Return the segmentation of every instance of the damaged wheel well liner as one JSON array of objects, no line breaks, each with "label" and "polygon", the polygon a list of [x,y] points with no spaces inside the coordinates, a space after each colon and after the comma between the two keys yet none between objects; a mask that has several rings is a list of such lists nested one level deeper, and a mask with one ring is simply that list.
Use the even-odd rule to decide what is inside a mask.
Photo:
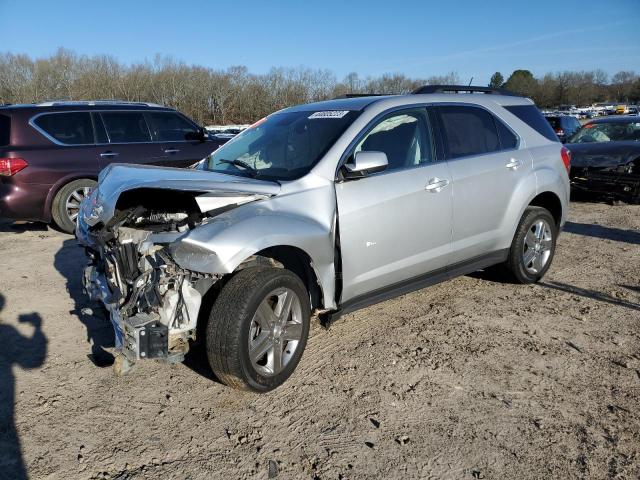
[{"label": "damaged wheel well liner", "polygon": [[324,307],[323,302],[323,293],[311,259],[309,255],[301,249],[293,246],[273,246],[260,251],[239,265],[236,271],[252,266],[265,264],[272,265],[287,269],[295,274],[302,280],[310,295],[312,309],[321,309]]}]

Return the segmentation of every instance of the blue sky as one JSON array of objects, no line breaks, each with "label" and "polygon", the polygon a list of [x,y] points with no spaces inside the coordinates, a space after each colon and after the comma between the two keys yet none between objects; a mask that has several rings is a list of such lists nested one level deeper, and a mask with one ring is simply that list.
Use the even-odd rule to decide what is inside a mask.
[{"label": "blue sky", "polygon": [[353,70],[364,76],[398,72],[417,78],[457,71],[464,82],[474,76],[474,83],[486,83],[493,71],[501,71],[506,78],[513,69],[526,68],[538,76],[550,71],[602,69],[611,74],[623,69],[640,71],[640,0],[537,0],[533,1],[461,0],[446,2],[404,0],[386,1],[273,1],[231,0],[224,1],[106,0],[101,1],[49,0],[0,0],[0,50],[40,57],[53,53],[60,46],[84,54],[110,54],[127,63],[151,59],[157,54],[169,55],[184,62],[219,68],[245,64],[252,72],[263,73],[273,66],[328,68],[340,78]]}]

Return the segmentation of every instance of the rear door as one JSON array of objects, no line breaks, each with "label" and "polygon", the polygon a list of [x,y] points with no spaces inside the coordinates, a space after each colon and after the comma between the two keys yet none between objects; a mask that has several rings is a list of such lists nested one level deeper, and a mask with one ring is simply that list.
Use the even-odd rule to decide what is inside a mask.
[{"label": "rear door", "polygon": [[502,229],[508,206],[520,180],[531,173],[532,161],[527,151],[518,149],[518,138],[507,126],[490,112],[480,107],[465,105],[436,106],[445,145],[445,152],[452,176],[453,216],[451,264],[455,264],[496,251],[504,233]]},{"label": "rear door", "polygon": [[161,165],[163,160],[162,152],[159,144],[152,139],[143,111],[129,111],[115,110],[95,113],[93,117],[99,142],[99,161],[102,168],[113,162],[122,163]]},{"label": "rear door", "polygon": [[215,142],[207,136],[204,141],[198,139],[199,133],[199,126],[177,112],[171,111],[161,111],[157,112],[147,112],[146,116],[153,137],[160,145],[162,153],[162,165],[177,167],[188,167],[205,157],[218,147],[219,142]]},{"label": "rear door", "polygon": [[341,303],[435,270],[445,269],[450,251],[451,231],[451,178],[445,161],[438,161],[435,152],[432,130],[425,107],[392,112],[370,127],[349,154],[348,159],[357,151],[380,151],[386,153],[389,164],[385,171],[362,178],[336,183],[340,245],[342,262],[343,287]]}]

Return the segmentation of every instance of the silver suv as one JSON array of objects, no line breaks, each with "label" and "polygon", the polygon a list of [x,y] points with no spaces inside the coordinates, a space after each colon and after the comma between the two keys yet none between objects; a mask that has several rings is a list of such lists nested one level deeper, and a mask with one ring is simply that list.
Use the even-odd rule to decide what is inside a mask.
[{"label": "silver suv", "polygon": [[264,393],[282,384],[299,364],[314,314],[325,326],[342,314],[475,270],[496,266],[520,283],[537,282],[550,266],[569,202],[568,154],[531,100],[502,91],[478,87],[430,86],[408,95],[350,97],[286,108],[259,121],[190,169],[182,169],[112,164],[101,173],[98,186],[83,202],[76,233],[91,259],[83,275],[87,295],[103,302],[110,314],[116,338],[116,370],[123,373],[140,359],[182,360],[194,341],[202,341],[214,374],[227,385]]}]

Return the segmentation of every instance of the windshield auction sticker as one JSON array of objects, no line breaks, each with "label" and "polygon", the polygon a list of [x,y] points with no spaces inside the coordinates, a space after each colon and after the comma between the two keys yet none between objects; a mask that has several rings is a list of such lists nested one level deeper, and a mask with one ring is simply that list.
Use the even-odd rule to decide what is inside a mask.
[{"label": "windshield auction sticker", "polygon": [[320,111],[314,113],[307,118],[311,119],[339,119],[344,117],[350,111]]}]

